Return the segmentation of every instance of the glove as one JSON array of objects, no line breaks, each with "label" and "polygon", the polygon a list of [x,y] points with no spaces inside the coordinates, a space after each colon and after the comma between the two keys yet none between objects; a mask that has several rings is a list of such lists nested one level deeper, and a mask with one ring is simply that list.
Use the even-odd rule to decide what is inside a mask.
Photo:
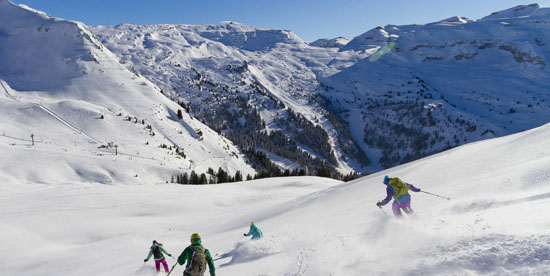
[{"label": "glove", "polygon": [[419,187],[418,192],[421,192],[421,189]]},{"label": "glove", "polygon": [[144,258],[144,262],[147,262],[149,260],[145,259]]},{"label": "glove", "polygon": [[381,207],[382,205],[380,201],[376,203],[377,208],[378,207]]},{"label": "glove", "polygon": [[170,254],[167,255],[170,257],[172,257],[172,255]]},{"label": "glove", "polygon": [[246,236],[246,233],[244,233],[243,236]]}]

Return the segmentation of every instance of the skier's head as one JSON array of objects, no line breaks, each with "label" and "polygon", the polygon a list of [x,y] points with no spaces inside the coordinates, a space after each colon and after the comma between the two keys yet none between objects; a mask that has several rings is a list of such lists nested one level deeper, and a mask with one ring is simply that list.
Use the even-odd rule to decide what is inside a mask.
[{"label": "skier's head", "polygon": [[250,226],[254,225],[254,224],[253,220],[250,224]]},{"label": "skier's head", "polygon": [[196,244],[196,243],[200,244],[201,240],[201,236],[197,233],[193,233],[190,238],[190,240],[192,244]]},{"label": "skier's head", "polygon": [[388,184],[391,178],[390,177],[386,175],[384,178],[383,182],[385,185],[389,185]]},{"label": "skier's head", "polygon": [[152,243],[153,245],[158,243],[157,242],[156,240],[155,240],[154,239]]}]

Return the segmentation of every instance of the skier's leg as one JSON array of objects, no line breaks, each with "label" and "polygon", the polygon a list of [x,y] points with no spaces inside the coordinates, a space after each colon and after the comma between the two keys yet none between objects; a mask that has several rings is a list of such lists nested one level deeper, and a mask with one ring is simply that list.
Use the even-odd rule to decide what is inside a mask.
[{"label": "skier's leg", "polygon": [[413,211],[410,206],[410,201],[411,203],[410,199],[408,200],[407,200],[402,203],[402,207],[405,213],[409,214],[413,214]]},{"label": "skier's leg", "polygon": [[155,259],[155,267],[157,272],[161,271],[160,270],[160,265],[161,261],[156,261]]},{"label": "skier's leg", "polygon": [[410,206],[411,201],[410,199],[405,202],[402,203],[406,206],[404,206],[403,209],[408,216],[412,218],[417,218],[417,216],[414,212]]},{"label": "skier's leg", "polygon": [[162,262],[165,272],[167,272],[168,274],[169,270],[168,266],[166,260],[167,259],[164,259],[160,262]]},{"label": "skier's leg", "polygon": [[402,217],[402,214],[400,210],[400,206],[398,205],[400,205],[395,199],[392,204],[392,208],[393,212],[396,217]]}]

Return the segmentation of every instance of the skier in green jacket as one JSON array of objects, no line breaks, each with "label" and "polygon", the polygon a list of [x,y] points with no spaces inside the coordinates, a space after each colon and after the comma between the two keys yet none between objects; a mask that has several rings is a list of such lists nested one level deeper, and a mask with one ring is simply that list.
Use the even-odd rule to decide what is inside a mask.
[{"label": "skier in green jacket", "polygon": [[197,233],[191,234],[191,245],[186,248],[177,259],[178,264],[183,265],[187,261],[186,268],[183,275],[186,276],[203,276],[206,270],[206,264],[209,268],[210,276],[215,276],[215,268],[214,263],[209,250],[203,247],[201,241],[201,236]]}]

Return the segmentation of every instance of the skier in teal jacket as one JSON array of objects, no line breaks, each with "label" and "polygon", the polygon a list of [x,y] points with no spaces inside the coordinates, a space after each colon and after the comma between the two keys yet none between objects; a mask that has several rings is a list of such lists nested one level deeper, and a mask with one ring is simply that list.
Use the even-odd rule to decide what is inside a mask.
[{"label": "skier in teal jacket", "polygon": [[154,240],[147,256],[144,260],[144,262],[147,262],[152,256],[154,257],[156,270],[158,273],[160,270],[160,265],[162,264],[164,268],[165,272],[169,273],[168,266],[168,265],[164,256],[163,253],[166,254],[171,257],[172,255],[166,251],[163,247],[163,244],[158,242]]},{"label": "skier in teal jacket", "polygon": [[251,222],[250,227],[250,229],[248,233],[244,234],[244,236],[248,236],[252,235],[252,240],[259,239],[261,239],[263,235],[262,231],[253,223],[255,222]]}]

